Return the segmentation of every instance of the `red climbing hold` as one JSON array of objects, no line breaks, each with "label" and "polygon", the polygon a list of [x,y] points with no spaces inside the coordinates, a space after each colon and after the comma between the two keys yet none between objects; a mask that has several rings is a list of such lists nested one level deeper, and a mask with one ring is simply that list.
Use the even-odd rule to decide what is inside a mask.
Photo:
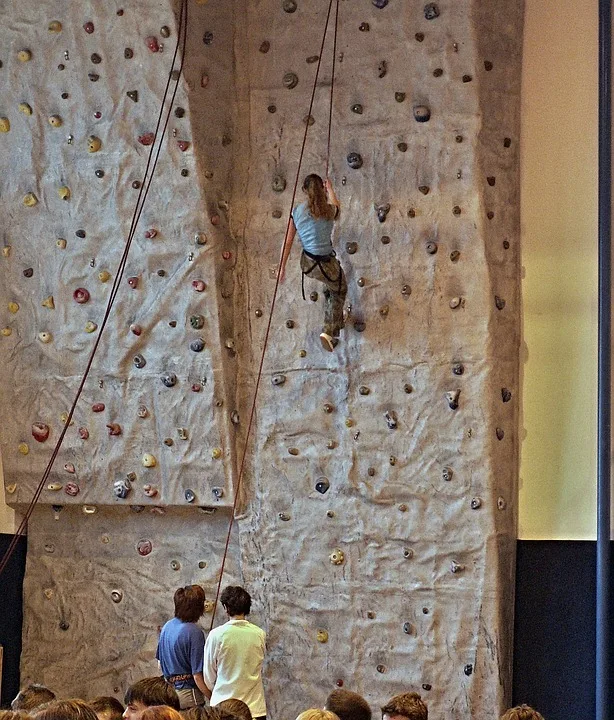
[{"label": "red climbing hold", "polygon": [[152,131],[147,133],[143,134],[138,137],[138,142],[145,146],[149,146],[153,144],[155,140],[155,135]]},{"label": "red climbing hold", "polygon": [[187,151],[190,145],[191,144],[187,141],[183,140],[180,140],[176,142],[180,150],[183,152]]},{"label": "red climbing hold", "polygon": [[88,21],[84,23],[83,27],[86,33],[91,34],[94,32],[94,26],[93,22],[89,21]]},{"label": "red climbing hold", "polygon": [[147,46],[150,50],[151,51],[155,53],[159,52],[160,49],[158,41],[156,37],[154,36],[148,36],[145,41]]}]

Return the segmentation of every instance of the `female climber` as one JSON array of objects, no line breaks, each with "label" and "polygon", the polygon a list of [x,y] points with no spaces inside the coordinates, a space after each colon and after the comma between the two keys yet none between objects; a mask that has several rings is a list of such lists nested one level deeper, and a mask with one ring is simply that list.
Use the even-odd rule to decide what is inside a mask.
[{"label": "female climber", "polygon": [[304,275],[324,283],[325,309],[324,327],[320,337],[323,348],[331,353],[338,343],[340,330],[344,327],[343,310],[347,289],[347,284],[343,270],[335,255],[331,240],[334,221],[338,218],[340,207],[339,201],[328,177],[325,182],[318,174],[309,174],[304,180],[302,188],[307,197],[306,201],[294,208],[282,249],[280,267],[279,282],[284,282],[286,265],[297,230],[303,250],[300,263],[304,283]]}]

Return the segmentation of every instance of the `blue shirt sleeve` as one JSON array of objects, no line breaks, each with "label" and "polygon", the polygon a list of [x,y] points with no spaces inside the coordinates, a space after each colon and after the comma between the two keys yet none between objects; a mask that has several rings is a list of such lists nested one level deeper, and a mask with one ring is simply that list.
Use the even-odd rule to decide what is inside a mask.
[{"label": "blue shirt sleeve", "polygon": [[203,631],[200,628],[196,628],[191,639],[190,656],[191,671],[193,675],[199,673],[203,673],[204,659],[204,652],[205,640]]}]

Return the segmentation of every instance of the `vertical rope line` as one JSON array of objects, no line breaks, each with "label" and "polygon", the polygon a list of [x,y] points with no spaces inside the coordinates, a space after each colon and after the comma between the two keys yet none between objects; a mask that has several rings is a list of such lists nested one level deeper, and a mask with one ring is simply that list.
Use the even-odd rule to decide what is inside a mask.
[{"label": "vertical rope line", "polygon": [[[231,515],[228,527],[218,582],[209,631],[213,629],[215,614],[219,598],[228,552],[232,528],[234,523],[234,516],[239,497],[239,493],[244,473],[244,469],[255,412],[257,400],[270,333],[273,315],[277,298],[280,280],[281,255],[265,334],[263,347],[260,360],[246,433],[244,446],[237,481]],[[297,191],[309,127],[309,119],[311,115],[322,61],[322,57],[332,9],[333,0],[330,0],[320,50],[310,101],[307,121],[305,125],[299,159],[286,226],[286,237],[292,221],[292,211]]]},{"label": "vertical rope line", "polygon": [[334,95],[335,73],[336,64],[337,44],[338,23],[339,11],[339,0],[336,0],[335,20],[333,41],[332,62],[331,84],[328,129],[327,146],[326,169],[326,178],[328,178],[329,173],[331,141],[332,125],[333,103]]}]

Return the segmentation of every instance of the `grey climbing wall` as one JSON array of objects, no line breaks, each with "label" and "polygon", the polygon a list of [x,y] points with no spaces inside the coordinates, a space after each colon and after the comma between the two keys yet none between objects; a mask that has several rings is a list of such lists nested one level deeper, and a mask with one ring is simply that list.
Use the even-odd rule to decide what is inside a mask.
[{"label": "grey climbing wall", "polygon": [[[330,173],[343,206],[334,241],[347,274],[349,317],[336,354],[325,355],[316,341],[323,310],[321,288],[307,280],[307,302],[301,302],[297,248],[279,291],[230,549],[228,580],[245,582],[255,598],[255,619],[268,630],[267,694],[272,718],[295,715],[341,685],[364,693],[374,708],[404,688],[421,691],[434,715],[462,719],[495,716],[509,693],[514,563],[519,318],[518,153],[522,3],[340,0]],[[305,122],[310,124],[302,172],[324,172],[332,40],[329,33],[311,119],[307,117],[328,2],[188,0],[189,24],[184,68],[153,183],[137,229],[118,297],[75,416],[30,526],[23,675],[69,694],[121,693],[130,680],[152,671],[156,629],[169,616],[172,591],[178,584],[201,581],[210,597],[215,590],[262,347]],[[152,133],[172,63],[181,2],[47,4],[10,0],[3,29],[0,155],[4,249],[1,264],[2,447],[7,500],[18,507],[27,502],[41,476],[97,334],[143,178]]]}]

